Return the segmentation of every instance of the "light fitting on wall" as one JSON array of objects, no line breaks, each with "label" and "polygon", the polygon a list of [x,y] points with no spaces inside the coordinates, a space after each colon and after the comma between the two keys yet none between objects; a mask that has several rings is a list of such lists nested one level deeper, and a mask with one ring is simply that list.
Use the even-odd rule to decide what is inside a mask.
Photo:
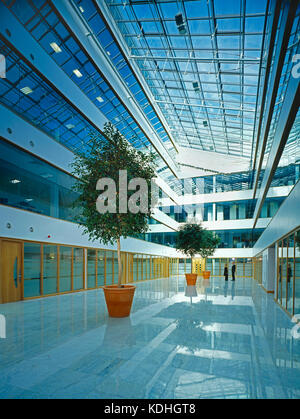
[{"label": "light fitting on wall", "polygon": [[7,223],[6,226],[8,229],[11,229],[12,226],[11,223]]}]

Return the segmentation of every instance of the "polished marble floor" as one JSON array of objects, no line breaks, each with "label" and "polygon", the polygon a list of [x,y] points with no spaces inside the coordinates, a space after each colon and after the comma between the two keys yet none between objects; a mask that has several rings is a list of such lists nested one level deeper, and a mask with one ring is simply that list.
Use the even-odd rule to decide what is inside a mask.
[{"label": "polished marble floor", "polygon": [[[222,278],[199,279],[196,289],[185,287],[185,279],[181,276],[138,284],[131,317],[127,319],[108,319],[102,290],[92,291],[0,306],[1,333],[0,344],[0,398],[148,398],[152,399],[221,398],[293,398],[300,399],[300,340],[293,337],[292,331],[295,326],[288,317],[275,303],[272,296],[267,294],[251,279],[242,279],[225,284]],[[6,339],[4,339],[3,322],[6,318]]]}]

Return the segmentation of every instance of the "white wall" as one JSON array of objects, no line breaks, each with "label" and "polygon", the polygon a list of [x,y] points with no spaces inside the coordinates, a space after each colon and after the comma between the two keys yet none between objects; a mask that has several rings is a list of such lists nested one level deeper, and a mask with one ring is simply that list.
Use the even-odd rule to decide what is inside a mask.
[{"label": "white wall", "polygon": [[[21,210],[0,205],[0,237],[13,238],[18,239],[60,244],[73,245],[85,247],[90,247],[116,250],[116,246],[106,246],[98,242],[91,242],[86,235],[82,235],[82,230],[77,224]],[[168,247],[136,239],[129,238],[121,241],[122,250],[131,252],[142,253],[147,253],[159,256],[178,257],[176,250]],[[11,223],[11,228],[7,229],[7,223]],[[32,226],[33,232],[29,231]]]},{"label": "white wall", "polygon": [[[253,190],[244,190],[240,191],[234,191],[213,193],[209,194],[195,195],[188,195],[178,196],[176,202],[180,205],[202,204],[207,203],[227,202],[243,200],[251,200],[253,197]],[[269,198],[287,196],[290,192],[293,186],[282,186],[278,187],[270,188],[267,197]],[[162,200],[162,206],[170,206],[175,205],[167,197]]]},{"label": "white wall", "polygon": [[272,292],[275,290],[276,272],[276,264],[275,251],[275,247],[267,249],[263,252],[262,271],[262,284],[264,288],[268,291]]},{"label": "white wall", "polygon": [[295,229],[300,226],[300,182],[298,182],[290,194],[283,203],[278,211],[271,221],[267,228],[261,236],[257,242],[254,247],[254,255],[258,255],[260,253],[265,249],[269,247],[281,238],[291,231]]},{"label": "white wall", "polygon": [[[71,151],[58,142],[53,139],[18,116],[11,111],[7,109],[4,105],[0,104],[1,121],[6,121],[0,124],[0,136],[7,139],[12,143],[24,149],[55,166],[67,172],[71,171],[70,165],[73,161],[74,155]],[[13,131],[11,134],[7,133],[9,128]],[[29,143],[33,142],[33,146]]]}]

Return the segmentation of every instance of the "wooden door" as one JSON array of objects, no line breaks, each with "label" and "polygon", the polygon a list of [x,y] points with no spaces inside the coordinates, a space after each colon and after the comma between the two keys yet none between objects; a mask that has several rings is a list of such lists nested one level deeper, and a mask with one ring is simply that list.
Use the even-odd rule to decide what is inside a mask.
[{"label": "wooden door", "polygon": [[8,241],[2,241],[1,276],[2,298],[2,303],[7,303],[19,301],[22,299],[22,244],[18,242]]},{"label": "wooden door", "polygon": [[194,273],[198,275],[202,275],[202,272],[205,271],[205,259],[193,259],[193,273]]}]

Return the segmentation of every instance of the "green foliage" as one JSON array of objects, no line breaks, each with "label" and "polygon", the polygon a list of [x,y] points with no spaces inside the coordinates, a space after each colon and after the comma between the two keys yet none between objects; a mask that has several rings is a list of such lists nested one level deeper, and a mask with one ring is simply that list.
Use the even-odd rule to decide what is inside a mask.
[{"label": "green foliage", "polygon": [[176,248],[187,256],[192,258],[197,254],[201,255],[202,258],[206,258],[213,255],[220,241],[219,237],[212,232],[207,230],[200,225],[202,224],[192,223],[187,223],[180,228],[178,232]]},{"label": "green foliage", "polygon": [[[155,176],[155,166],[154,162],[155,158],[153,154],[146,154],[133,148],[114,126],[110,123],[107,123],[104,128],[104,136],[97,134],[91,134],[91,142],[92,146],[89,154],[82,153],[76,156],[73,166],[73,174],[78,180],[75,185],[74,190],[80,195],[74,205],[80,208],[80,214],[76,217],[76,221],[84,227],[84,233],[88,234],[91,240],[100,240],[105,244],[112,244],[121,238],[144,233],[148,230],[148,217],[151,216],[151,181]],[[149,191],[148,196],[148,214],[143,213],[133,214],[129,212],[126,214],[119,214],[119,192],[118,188],[119,182],[119,170],[127,170],[128,174],[128,183],[131,179],[140,178],[146,179]],[[117,186],[117,211],[115,215],[111,213],[101,214],[96,210],[96,202],[100,192],[96,190],[97,181],[103,178],[110,178],[114,180]],[[135,191],[128,191],[129,198]]]}]

